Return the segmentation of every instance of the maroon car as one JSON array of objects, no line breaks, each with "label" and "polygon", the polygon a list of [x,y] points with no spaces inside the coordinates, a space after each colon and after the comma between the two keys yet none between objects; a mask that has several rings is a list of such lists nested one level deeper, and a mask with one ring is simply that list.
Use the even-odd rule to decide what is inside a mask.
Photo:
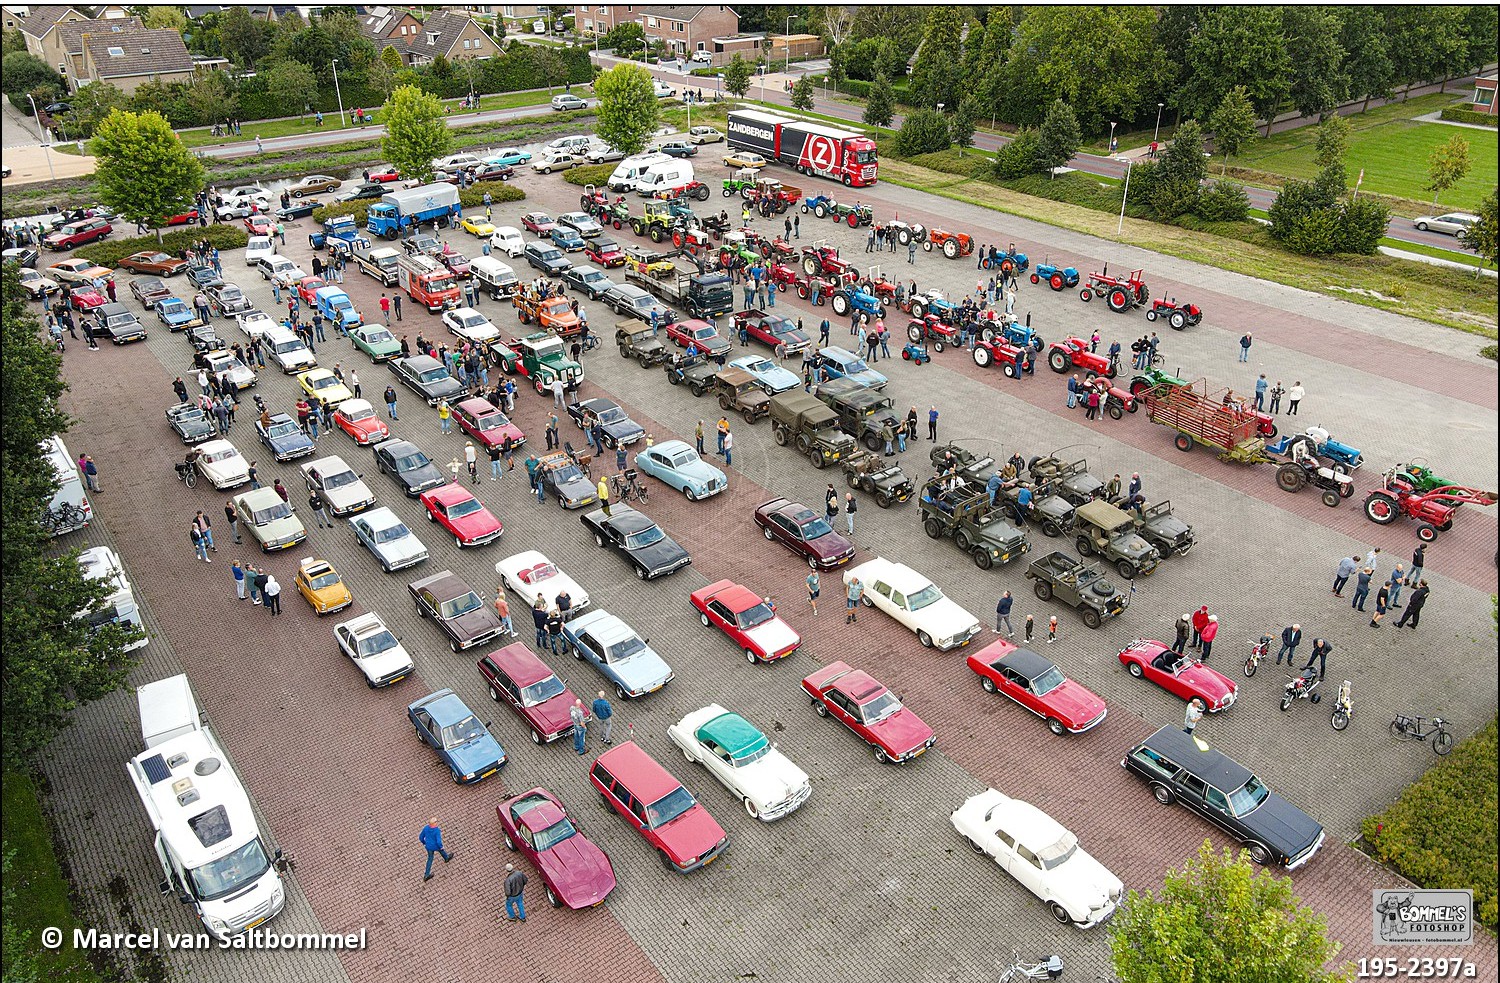
[{"label": "maroon car", "polygon": [[624,266],[625,256],[618,244],[612,239],[604,236],[600,236],[586,242],[584,252],[586,259],[606,269]]},{"label": "maroon car", "polygon": [[803,679],[801,686],[811,697],[814,709],[820,716],[833,717],[871,746],[877,759],[882,762],[902,763],[918,757],[936,743],[933,730],[883,685],[865,672],[838,661],[822,668]]},{"label": "maroon car", "polygon": [[109,222],[101,218],[90,218],[70,223],[47,235],[42,242],[49,248],[55,250],[71,249],[84,244],[105,238],[111,233],[112,227]]},{"label": "maroon car", "polygon": [[539,236],[545,237],[549,235],[556,226],[555,221],[547,212],[535,211],[523,215],[521,222],[524,228]]},{"label": "maroon car", "polygon": [[158,302],[173,296],[173,293],[160,277],[154,277],[135,278],[130,285],[131,294],[148,310],[152,310]]},{"label": "maroon car", "polygon": [[497,408],[486,399],[475,397],[458,403],[452,407],[453,416],[461,429],[487,448],[501,445],[506,435],[511,436],[513,449],[519,449],[526,440],[524,433]]},{"label": "maroon car", "polygon": [[485,656],[478,661],[479,672],[486,680],[492,700],[507,704],[527,722],[533,742],[540,745],[571,734],[573,729],[569,710],[577,698],[545,664],[522,643],[514,643]]},{"label": "maroon car", "polygon": [[734,327],[737,332],[743,328],[748,338],[774,349],[784,345],[783,352],[789,356],[799,354],[809,348],[810,340],[804,332],[798,329],[793,321],[777,315],[755,310],[748,310],[733,314]]},{"label": "maroon car", "polygon": [[616,887],[615,873],[606,854],[582,834],[570,819],[560,800],[547,790],[537,787],[502,802],[496,807],[506,848],[522,853],[536,868],[542,878],[548,901],[555,907],[566,906],[574,910],[598,906]]},{"label": "maroon car", "polygon": [[459,652],[496,638],[502,630],[502,625],[492,606],[488,604],[465,582],[451,571],[446,570],[410,584],[409,591],[414,600],[419,617],[434,619],[448,638],[452,651]]},{"label": "maroon car", "polygon": [[968,667],[979,675],[982,686],[987,692],[1005,695],[1043,719],[1054,734],[1080,733],[1091,729],[1103,721],[1107,713],[1105,701],[1080,684],[1066,677],[1057,666],[1043,656],[1001,639],[968,656]]},{"label": "maroon car", "polygon": [[846,563],[854,556],[855,548],[850,541],[836,532],[824,516],[801,504],[792,502],[784,498],[776,498],[758,505],[754,512],[754,520],[767,540],[781,543],[804,558],[811,568],[825,570],[833,569]]}]

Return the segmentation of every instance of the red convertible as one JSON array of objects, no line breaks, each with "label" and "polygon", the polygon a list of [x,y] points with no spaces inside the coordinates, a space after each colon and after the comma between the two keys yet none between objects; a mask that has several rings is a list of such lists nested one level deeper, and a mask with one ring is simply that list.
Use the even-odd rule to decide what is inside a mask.
[{"label": "red convertible", "polygon": [[1210,713],[1226,709],[1236,701],[1237,684],[1221,673],[1196,659],[1185,658],[1160,641],[1137,638],[1119,653],[1119,659],[1132,676],[1149,681],[1185,700],[1200,699]]},{"label": "red convertible", "polygon": [[478,659],[478,669],[485,680],[492,699],[509,705],[527,723],[533,743],[540,745],[573,733],[570,709],[577,698],[553,672],[522,643],[514,643]]},{"label": "red convertible", "polygon": [[501,445],[507,435],[511,436],[513,449],[519,449],[526,440],[524,433],[497,408],[484,398],[471,398],[458,403],[452,407],[453,416],[461,429],[487,448]]},{"label": "red convertible", "polygon": [[199,218],[199,213],[196,206],[185,211],[166,217],[160,224],[168,227],[172,226],[196,223]]},{"label": "red convertible", "polygon": [[107,297],[97,289],[91,287],[82,289],[74,288],[69,295],[70,304],[76,310],[86,312],[102,306],[107,303]]},{"label": "red convertible", "polygon": [[1001,639],[970,655],[967,660],[968,667],[979,675],[982,686],[987,692],[1005,695],[1045,720],[1048,727],[1054,734],[1081,733],[1098,725],[1107,715],[1106,702],[1080,684],[1065,677],[1058,667],[1042,656]]},{"label": "red convertible", "polygon": [[776,615],[773,602],[726,578],[690,594],[690,603],[700,614],[704,627],[716,627],[731,638],[751,663],[776,661],[793,653],[801,644],[801,636]]},{"label": "red convertible", "polygon": [[903,706],[898,697],[865,672],[838,660],[803,679],[801,688],[811,696],[813,706],[819,716],[835,718],[871,746],[877,759],[884,763],[902,763],[918,757],[936,743],[932,729],[913,712]]},{"label": "red convertible", "polygon": [[1116,365],[1105,356],[1089,350],[1089,342],[1075,337],[1068,337],[1060,341],[1054,342],[1049,346],[1047,360],[1050,367],[1057,373],[1065,373],[1072,367],[1080,368],[1113,379],[1117,373]]},{"label": "red convertible", "polygon": [[549,903],[556,907],[566,906],[576,910],[600,905],[615,887],[616,877],[607,855],[576,828],[559,799],[545,789],[536,787],[504,801],[496,807],[506,847],[523,854],[540,872]]},{"label": "red convertible", "polygon": [[831,570],[846,563],[854,556],[855,548],[849,540],[836,532],[824,516],[799,503],[794,503],[784,498],[777,498],[762,503],[754,510],[754,520],[767,540],[781,543],[804,558],[812,569]]},{"label": "red convertible", "polygon": [[399,180],[401,176],[399,171],[393,167],[388,166],[382,170],[369,172],[365,175],[368,181],[380,183],[387,183]]},{"label": "red convertible", "polygon": [[421,493],[420,500],[428,512],[429,520],[440,524],[455,536],[457,547],[485,544],[499,538],[503,531],[500,521],[471,493],[455,482]]}]

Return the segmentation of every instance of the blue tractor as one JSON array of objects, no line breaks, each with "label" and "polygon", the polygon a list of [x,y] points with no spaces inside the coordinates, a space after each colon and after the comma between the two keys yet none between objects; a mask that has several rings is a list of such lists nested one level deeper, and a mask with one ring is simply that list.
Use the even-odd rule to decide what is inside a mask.
[{"label": "blue tractor", "polygon": [[1030,281],[1033,285],[1045,281],[1053,291],[1059,291],[1077,286],[1080,280],[1080,274],[1078,270],[1072,267],[1061,268],[1045,262],[1037,265],[1030,275]]},{"label": "blue tractor", "polygon": [[867,315],[872,321],[884,319],[887,312],[885,307],[875,295],[851,284],[838,289],[831,298],[831,303],[834,313],[840,317],[846,317],[853,311],[858,311]]},{"label": "blue tractor", "polygon": [[1013,316],[1007,317],[1003,315],[992,319],[981,319],[980,338],[986,342],[1001,340],[1014,347],[1040,352],[1045,344],[1040,334],[1031,328],[1031,315],[1028,311],[1025,324],[1019,323]]}]

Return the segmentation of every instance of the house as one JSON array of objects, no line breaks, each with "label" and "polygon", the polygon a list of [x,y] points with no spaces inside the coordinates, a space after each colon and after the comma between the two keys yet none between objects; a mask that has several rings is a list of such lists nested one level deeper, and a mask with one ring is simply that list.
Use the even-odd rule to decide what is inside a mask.
[{"label": "house", "polygon": [[639,20],[649,43],[662,42],[668,54],[686,57],[697,50],[712,51],[711,43],[714,38],[732,36],[738,34],[739,18],[733,8],[723,5],[680,6],[674,5],[660,6],[648,5],[639,7]]},{"label": "house", "polygon": [[133,28],[119,32],[97,31],[84,33],[81,39],[83,48],[81,80],[109,82],[128,94],[147,81],[190,82],[195,64],[176,30]]},{"label": "house", "polygon": [[403,51],[408,38],[420,32],[421,22],[407,10],[385,6],[369,7],[357,17],[361,33],[380,49],[391,46]]},{"label": "house", "polygon": [[59,28],[65,24],[89,21],[87,16],[70,7],[57,5],[27,7],[24,15],[6,13],[7,26],[13,21],[15,29],[21,30],[28,51],[45,63],[61,71],[71,71]]},{"label": "house", "polygon": [[575,5],[573,9],[575,21],[575,30],[581,33],[604,35],[620,24],[638,21],[637,6],[609,4],[607,5]]},{"label": "house", "polygon": [[416,33],[408,36],[402,52],[409,65],[427,64],[441,54],[450,61],[462,58],[486,59],[501,54],[499,46],[470,14],[439,9],[430,11]]},{"label": "house", "polygon": [[91,36],[108,36],[142,29],[144,25],[139,17],[131,16],[126,18],[102,20],[70,21],[59,25],[55,30],[60,39],[63,51],[67,58],[67,75],[80,82],[92,80],[85,72],[84,59],[84,38]]},{"label": "house", "polygon": [[1475,89],[1471,102],[1471,109],[1475,112],[1491,115],[1497,115],[1497,102],[1496,98],[1497,82],[1500,82],[1500,77],[1493,75],[1485,77],[1480,77],[1475,79]]}]

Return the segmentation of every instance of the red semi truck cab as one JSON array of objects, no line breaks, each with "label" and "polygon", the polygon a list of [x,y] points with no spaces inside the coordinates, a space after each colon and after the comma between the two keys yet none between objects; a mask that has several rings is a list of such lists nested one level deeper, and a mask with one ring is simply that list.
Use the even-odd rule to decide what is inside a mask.
[{"label": "red semi truck cab", "polygon": [[876,184],[878,168],[877,149],[874,141],[861,134],[821,124],[790,119],[758,111],[734,111],[729,114],[727,122],[727,143],[731,148],[752,150],[795,169],[800,173],[832,178],[852,187],[862,187]]},{"label": "red semi truck cab", "polygon": [[430,312],[458,307],[460,301],[460,290],[454,275],[449,269],[429,256],[421,255],[415,256],[403,255],[398,258],[397,270],[399,287]]}]

